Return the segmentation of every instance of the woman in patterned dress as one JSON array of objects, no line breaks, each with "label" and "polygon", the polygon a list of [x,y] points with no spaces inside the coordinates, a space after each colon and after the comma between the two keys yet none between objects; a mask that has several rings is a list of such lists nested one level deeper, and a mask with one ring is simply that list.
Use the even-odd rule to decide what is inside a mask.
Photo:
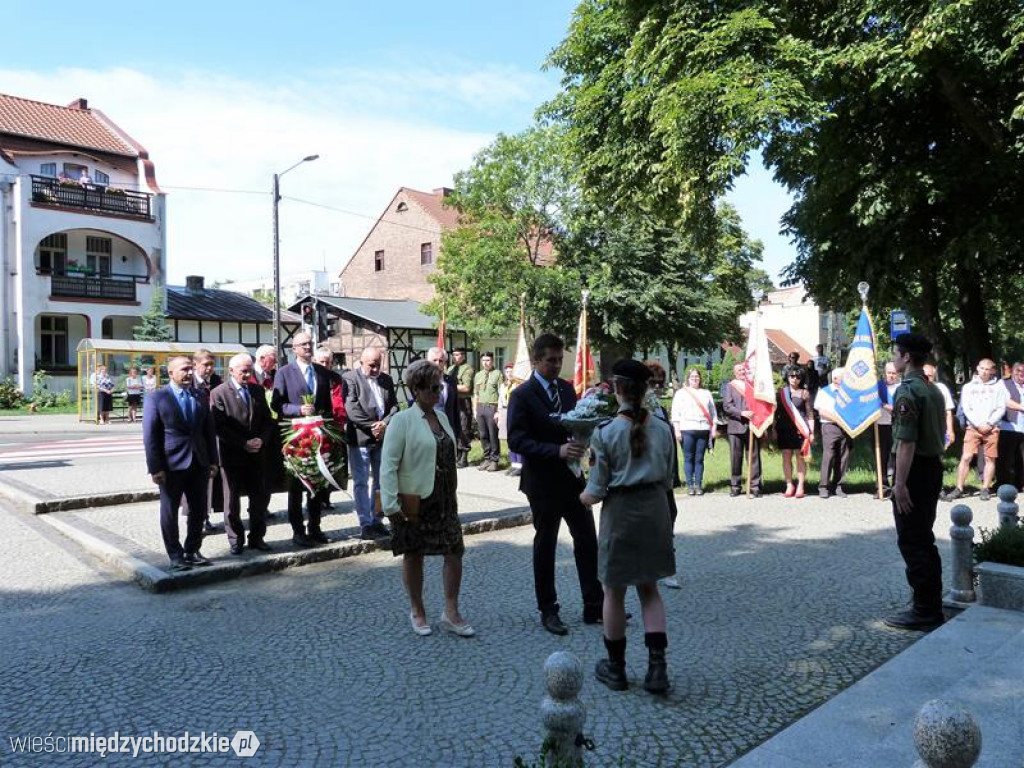
[{"label": "woman in patterned dress", "polygon": [[476,632],[460,613],[458,603],[462,575],[463,537],[457,506],[456,442],[451,427],[443,411],[438,409],[441,389],[441,370],[425,359],[412,363],[405,371],[402,379],[415,398],[410,407],[392,417],[384,436],[381,461],[381,509],[391,522],[393,555],[403,555],[403,579],[410,602],[410,621],[415,634],[425,636],[432,633],[423,602],[423,557],[438,554],[444,558],[443,573],[445,605],[439,624],[442,630],[463,637],[472,637]]}]

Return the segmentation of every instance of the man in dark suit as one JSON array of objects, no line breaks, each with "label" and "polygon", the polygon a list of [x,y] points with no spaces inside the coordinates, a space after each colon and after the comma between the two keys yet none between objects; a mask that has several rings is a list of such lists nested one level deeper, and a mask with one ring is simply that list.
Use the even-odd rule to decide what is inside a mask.
[{"label": "man in dark suit", "polygon": [[[743,472],[744,455],[749,446],[749,421],[753,413],[749,407],[744,393],[746,385],[745,374],[745,365],[739,364],[734,367],[734,379],[723,386],[723,410],[727,417],[727,434],[730,450],[731,463],[730,496],[739,496],[744,483]],[[751,473],[751,494],[755,497],[761,497],[761,440],[755,436],[753,443],[753,451],[749,458]]]},{"label": "man in dark suit", "polygon": [[603,591],[597,577],[597,539],[592,511],[580,503],[579,496],[586,483],[570,470],[568,462],[582,458],[587,448],[583,442],[570,441],[568,434],[549,414],[569,412],[576,404],[576,396],[571,384],[559,378],[564,352],[564,342],[553,334],[543,334],[535,340],[532,353],[534,369],[532,376],[511,393],[508,411],[508,442],[510,450],[522,455],[523,461],[520,488],[527,496],[532,511],[534,528],[533,561],[536,599],[543,627],[552,634],[565,635],[569,631],[560,618],[555,582],[555,558],[560,524],[563,518],[569,527],[583,600],[583,622],[600,623],[602,616]]},{"label": "man in dark suit", "polygon": [[445,373],[448,357],[444,349],[437,347],[433,347],[427,350],[426,359],[442,371],[442,390],[438,403],[435,407],[446,415],[458,443],[461,432],[461,422],[459,408],[458,382],[454,376]]},{"label": "man in dark suit", "polygon": [[[327,370],[312,361],[313,349],[311,336],[305,332],[299,332],[293,337],[292,346],[296,360],[282,367],[276,372],[272,402],[272,408],[282,420],[315,415],[330,418],[332,413],[330,376]],[[293,532],[293,542],[300,547],[308,547],[329,541],[320,528],[320,514],[324,495],[322,491],[317,493],[308,493],[300,480],[290,476],[288,488],[288,516]],[[308,522],[307,531],[303,527],[302,502],[305,493],[308,497],[307,505]],[[310,395],[314,398],[312,403],[304,403],[303,398]]]},{"label": "man in dark suit", "polygon": [[[157,390],[146,397],[144,405],[143,434],[148,473],[160,488],[160,518],[163,541],[173,569],[210,565],[210,561],[200,554],[202,539],[204,511],[206,507],[208,479],[217,474],[218,455],[214,425],[207,400],[198,396],[192,389],[193,365],[191,358],[180,356],[168,360],[169,386]],[[186,539],[183,547],[180,541],[177,513],[183,494],[189,501]]]},{"label": "man in dark suit", "polygon": [[268,450],[274,425],[262,386],[250,383],[253,367],[250,355],[244,353],[234,356],[229,363],[229,380],[213,389],[210,395],[210,402],[219,443],[221,470],[225,492],[225,526],[232,554],[241,556],[245,542],[245,534],[240,515],[240,498],[243,492],[249,497],[249,548],[268,552],[271,547],[264,542],[269,494],[266,490],[264,453]]},{"label": "man in dark suit", "polygon": [[392,416],[399,411],[394,382],[388,374],[381,373],[382,351],[377,347],[368,347],[361,353],[359,366],[343,375],[347,384],[346,406],[349,465],[353,483],[353,496],[361,530],[361,539],[374,540],[388,537],[390,533],[385,525],[375,517],[373,498],[368,481],[372,472],[375,494],[379,488],[381,449],[385,431]]},{"label": "man in dark suit", "polygon": [[[193,389],[196,394],[208,401],[211,391],[222,383],[222,377],[214,372],[215,358],[211,351],[200,347],[193,356],[194,369],[193,380]],[[212,512],[222,513],[225,508],[225,490],[219,476],[211,479],[208,485],[207,506],[204,517],[204,529],[207,534],[219,532],[219,528],[213,524],[210,518]],[[188,512],[188,503],[186,498],[183,514],[187,516]]]}]

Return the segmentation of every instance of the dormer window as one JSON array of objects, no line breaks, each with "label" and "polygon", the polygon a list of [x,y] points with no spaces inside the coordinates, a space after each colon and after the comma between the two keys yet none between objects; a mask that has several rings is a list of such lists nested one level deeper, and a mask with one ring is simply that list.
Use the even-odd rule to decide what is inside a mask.
[{"label": "dormer window", "polygon": [[403,201],[398,204],[396,208],[396,212],[400,213],[404,212],[408,210],[408,206],[406,202]]}]

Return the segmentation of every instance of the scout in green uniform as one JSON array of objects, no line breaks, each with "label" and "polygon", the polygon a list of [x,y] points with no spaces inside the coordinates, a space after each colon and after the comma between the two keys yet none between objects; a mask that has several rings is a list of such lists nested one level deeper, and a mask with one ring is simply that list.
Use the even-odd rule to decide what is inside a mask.
[{"label": "scout in green uniform", "polygon": [[937,505],[942,486],[944,441],[944,403],[941,391],[924,376],[923,366],[932,346],[931,342],[916,333],[899,337],[894,343],[893,362],[904,381],[895,393],[893,404],[893,435],[895,459],[895,476],[892,497],[899,548],[906,565],[906,576],[913,593],[912,608],[885,619],[889,627],[926,631],[943,624],[941,563],[933,532]]},{"label": "scout in green uniform", "polygon": [[503,382],[502,373],[495,369],[493,363],[493,353],[485,352],[480,356],[481,370],[476,373],[473,383],[473,401],[483,454],[483,460],[478,469],[485,471],[498,471],[501,452],[498,430],[497,414],[500,388]]},{"label": "scout in green uniform", "polygon": [[449,367],[446,373],[457,381],[458,410],[460,426],[457,449],[457,467],[462,468],[468,466],[468,455],[471,446],[473,417],[472,400],[472,393],[474,370],[467,360],[465,349],[453,349],[452,357],[453,365]]}]

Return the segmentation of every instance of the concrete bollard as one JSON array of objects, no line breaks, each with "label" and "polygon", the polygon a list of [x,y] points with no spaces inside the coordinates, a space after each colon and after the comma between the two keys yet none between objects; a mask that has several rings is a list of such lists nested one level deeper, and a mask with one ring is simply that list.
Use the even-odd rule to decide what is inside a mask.
[{"label": "concrete bollard", "polygon": [[1005,484],[996,489],[999,500],[997,507],[1000,528],[1013,527],[1017,526],[1019,521],[1019,506],[1016,502],[1016,498],[1018,494],[1017,490],[1013,485]]},{"label": "concrete bollard", "polygon": [[544,745],[547,755],[546,764],[550,766],[583,766],[582,750],[585,740],[582,736],[583,726],[586,720],[586,709],[579,696],[584,680],[583,666],[579,658],[570,652],[560,651],[550,655],[544,665],[546,687],[548,692],[541,701],[541,714],[544,731]]},{"label": "concrete bollard", "polygon": [[956,602],[966,603],[975,602],[976,598],[973,575],[973,548],[974,530],[971,526],[973,515],[969,506],[958,504],[951,509],[950,515],[953,524],[950,529],[951,542],[952,576],[953,585],[948,597]]},{"label": "concrete bollard", "polygon": [[920,759],[914,764],[914,768],[969,768],[976,763],[982,748],[982,735],[978,723],[966,708],[957,702],[936,699],[928,702],[923,706],[914,722],[914,740]]}]

